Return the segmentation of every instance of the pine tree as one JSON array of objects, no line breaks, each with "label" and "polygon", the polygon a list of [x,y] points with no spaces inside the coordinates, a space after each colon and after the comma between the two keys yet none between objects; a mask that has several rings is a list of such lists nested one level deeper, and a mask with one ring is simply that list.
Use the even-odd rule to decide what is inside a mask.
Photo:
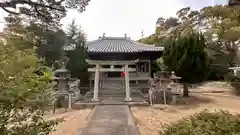
[{"label": "pine tree", "polygon": [[32,22],[28,23],[24,23],[24,18],[20,16],[15,16],[10,14],[10,15],[5,18],[6,22],[6,27],[4,33],[8,35],[9,39],[10,39],[8,43],[12,42],[12,44],[18,44],[17,48],[22,49],[23,49],[27,47],[35,47],[37,55],[39,59],[44,59],[47,66],[52,67],[52,64],[59,60],[62,54],[63,50],[63,45],[65,45],[66,41],[66,37],[64,31],[60,29],[59,28],[54,30],[47,27],[38,23]]},{"label": "pine tree", "polygon": [[81,80],[81,84],[85,84],[89,82],[88,81],[89,74],[87,68],[88,70],[88,64],[85,59],[86,59],[87,55],[87,47],[85,46],[86,40],[85,34],[83,32],[76,24],[74,19],[70,25],[69,25],[67,33],[68,38],[68,42],[69,44],[73,44],[75,45],[75,49],[67,52],[67,55],[69,59],[67,66],[73,78],[77,78]]}]

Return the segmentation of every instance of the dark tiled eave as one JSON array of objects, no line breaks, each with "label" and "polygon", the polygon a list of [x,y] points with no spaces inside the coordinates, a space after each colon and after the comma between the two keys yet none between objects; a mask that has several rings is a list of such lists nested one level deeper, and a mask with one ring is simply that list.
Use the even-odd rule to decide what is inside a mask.
[{"label": "dark tiled eave", "polygon": [[235,5],[240,5],[240,0],[229,0],[228,5],[232,6]]}]

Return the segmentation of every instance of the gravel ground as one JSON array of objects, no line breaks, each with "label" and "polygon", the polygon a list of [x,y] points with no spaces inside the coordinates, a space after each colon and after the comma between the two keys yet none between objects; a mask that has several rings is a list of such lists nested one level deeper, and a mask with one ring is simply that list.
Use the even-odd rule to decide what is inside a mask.
[{"label": "gravel ground", "polygon": [[48,135],[77,135],[78,132],[87,124],[88,120],[88,115],[89,117],[93,109],[82,109],[80,110],[69,110],[66,112],[62,110],[58,110],[56,114],[54,115],[50,112],[45,115],[44,117],[46,120],[50,120],[59,118],[63,118],[64,120],[64,122],[59,124],[56,128],[56,131],[53,132]]},{"label": "gravel ground", "polygon": [[134,121],[137,126],[139,131],[140,131],[141,135],[157,135],[159,130],[161,130],[161,125],[164,124],[168,124],[172,122],[180,119],[180,118],[188,116],[201,111],[205,109],[212,110],[218,110],[220,109],[227,110],[233,113],[240,113],[240,109],[239,105],[240,101],[240,98],[233,95],[222,93],[192,93],[190,97],[186,99],[184,99],[185,104],[179,105],[170,106],[160,105],[155,105],[151,107],[135,107],[131,108],[133,115],[135,120]]}]

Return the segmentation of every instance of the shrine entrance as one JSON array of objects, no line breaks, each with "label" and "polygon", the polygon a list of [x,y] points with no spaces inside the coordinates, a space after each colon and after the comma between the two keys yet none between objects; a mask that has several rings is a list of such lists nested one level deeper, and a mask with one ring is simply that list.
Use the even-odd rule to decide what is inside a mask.
[{"label": "shrine entrance", "polygon": [[[90,60],[86,59],[87,63],[91,65],[95,65],[95,67],[91,68],[90,68],[87,70],[94,73],[94,86],[93,97],[93,101],[99,101],[99,96],[98,98],[99,92],[99,88],[105,87],[105,91],[108,87],[102,86],[109,84],[109,86],[115,85],[116,83],[116,86],[115,86],[111,88],[111,92],[113,88],[115,89],[121,87],[117,85],[123,85],[122,86],[124,87],[120,88],[124,91],[122,91],[125,96],[125,101],[132,101],[130,94],[131,93],[129,83],[129,72],[136,71],[136,69],[134,68],[129,68],[128,64],[129,65],[135,64],[138,60],[118,61],[108,61]],[[115,68],[114,65],[125,65],[120,67],[122,68]],[[102,94],[109,94],[109,91],[106,93],[102,90],[101,93]],[[103,68],[106,67],[102,65],[110,65],[110,68]],[[121,77],[121,73],[124,72],[125,72],[125,76],[123,77]],[[110,77],[105,78],[106,72]],[[112,82],[115,81],[115,83]]]},{"label": "shrine entrance", "polygon": [[121,77],[121,73],[123,72],[107,72],[107,77]]}]

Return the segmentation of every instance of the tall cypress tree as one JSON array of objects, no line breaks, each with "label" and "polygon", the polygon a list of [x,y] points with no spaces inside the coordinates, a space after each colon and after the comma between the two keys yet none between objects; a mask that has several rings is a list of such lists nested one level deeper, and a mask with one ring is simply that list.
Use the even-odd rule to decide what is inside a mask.
[{"label": "tall cypress tree", "polygon": [[[208,61],[207,54],[205,51],[205,41],[203,35],[198,33],[193,33],[183,37],[172,38],[169,41],[165,43],[165,49],[163,55],[164,63],[168,68],[168,70],[173,71],[175,71],[176,75],[181,76],[183,80],[181,80],[184,84],[189,83],[197,83],[197,82],[205,80],[208,76]],[[188,96],[188,92],[187,85],[185,85],[185,90],[183,95]]]}]

